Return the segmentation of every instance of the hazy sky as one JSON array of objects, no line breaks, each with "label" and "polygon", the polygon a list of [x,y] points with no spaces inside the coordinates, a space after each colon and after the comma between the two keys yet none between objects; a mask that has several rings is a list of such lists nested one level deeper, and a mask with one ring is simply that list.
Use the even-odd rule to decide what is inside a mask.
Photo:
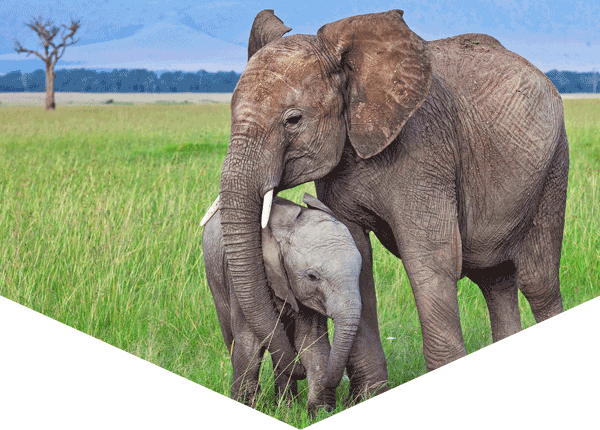
[{"label": "hazy sky", "polygon": [[247,41],[254,16],[263,9],[272,9],[296,33],[314,34],[323,24],[353,15],[397,9],[404,9],[404,18],[410,28],[426,40],[441,38],[469,32],[487,33],[499,39],[504,46],[529,60],[544,72],[554,69],[577,71],[600,70],[600,2],[555,0],[549,1],[468,1],[446,2],[434,0],[402,1],[322,1],[306,0],[302,2],[276,1],[233,1],[213,2],[197,0],[94,0],[85,1],[65,0],[0,0],[0,74],[19,69],[26,73],[44,66],[37,57],[14,53],[13,38],[17,38],[27,49],[39,49],[39,41],[34,33],[23,24],[35,16],[51,17],[57,24],[69,23],[71,18],[81,19],[81,27],[77,34],[81,42],[67,50],[57,67],[112,68],[144,68],[156,70],[234,70],[240,73],[245,66]]}]

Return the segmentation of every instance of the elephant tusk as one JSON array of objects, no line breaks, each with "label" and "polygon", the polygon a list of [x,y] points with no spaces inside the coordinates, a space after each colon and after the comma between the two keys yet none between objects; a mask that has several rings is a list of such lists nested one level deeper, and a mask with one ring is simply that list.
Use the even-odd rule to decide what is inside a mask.
[{"label": "elephant tusk", "polygon": [[218,196],[208,210],[202,219],[200,223],[200,226],[204,226],[212,217],[219,209],[220,205],[220,196]]},{"label": "elephant tusk", "polygon": [[262,216],[261,221],[261,225],[263,229],[267,226],[269,220],[272,203],[273,197],[273,189],[271,189],[265,194],[264,198]]}]

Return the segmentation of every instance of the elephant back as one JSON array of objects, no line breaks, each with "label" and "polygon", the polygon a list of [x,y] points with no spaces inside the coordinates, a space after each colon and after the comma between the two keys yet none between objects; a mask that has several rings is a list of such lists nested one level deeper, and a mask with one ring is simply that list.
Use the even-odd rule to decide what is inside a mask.
[{"label": "elephant back", "polygon": [[498,109],[507,108],[503,100],[514,99],[514,103],[537,103],[545,101],[551,103],[560,100],[560,95],[552,83],[543,73],[527,60],[508,50],[495,38],[486,34],[470,33],[428,42],[433,72],[450,90],[472,106],[485,107],[490,116],[498,117]]}]

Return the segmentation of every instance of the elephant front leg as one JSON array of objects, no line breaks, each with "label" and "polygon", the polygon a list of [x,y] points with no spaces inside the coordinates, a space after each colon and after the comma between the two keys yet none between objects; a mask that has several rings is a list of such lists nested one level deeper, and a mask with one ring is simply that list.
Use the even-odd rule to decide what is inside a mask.
[{"label": "elephant front leg", "polygon": [[[449,204],[447,209],[425,217],[426,211],[420,211],[420,218],[415,218],[409,223],[410,227],[398,232],[401,256],[413,290],[422,330],[424,358],[429,372],[466,355],[460,320],[457,293],[457,282],[461,275],[462,261],[462,248],[455,209]],[[423,225],[424,218],[435,222],[431,224]]]},{"label": "elephant front leg", "polygon": [[238,333],[235,337],[232,346],[232,353],[231,358],[233,371],[231,393],[231,397],[236,400],[249,406],[254,406],[259,396],[260,391],[259,382],[259,372],[265,348],[260,346],[260,343],[253,333],[248,331],[243,333]]},{"label": "elephant front leg", "polygon": [[260,342],[250,327],[242,312],[238,302],[232,291],[230,291],[231,303],[231,313],[232,331],[234,335],[230,353],[231,353],[232,369],[233,370],[231,392],[231,398],[249,406],[254,406],[260,394],[259,379],[259,374],[263,356],[266,349]]}]

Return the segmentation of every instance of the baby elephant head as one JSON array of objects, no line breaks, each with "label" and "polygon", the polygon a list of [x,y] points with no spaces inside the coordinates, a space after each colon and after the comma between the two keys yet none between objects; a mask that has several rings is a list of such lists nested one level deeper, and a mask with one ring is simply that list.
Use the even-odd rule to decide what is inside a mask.
[{"label": "baby elephant head", "polygon": [[334,323],[334,335],[325,379],[322,384],[326,387],[336,387],[341,380],[359,323],[361,311],[361,299],[359,289],[359,277],[361,270],[361,256],[347,227],[336,219],[330,209],[317,199],[305,193],[303,201],[310,207],[305,208],[283,199],[276,198],[272,207],[268,226],[262,230],[263,254],[267,276],[276,295],[298,311],[297,299],[304,305],[331,318]]}]

